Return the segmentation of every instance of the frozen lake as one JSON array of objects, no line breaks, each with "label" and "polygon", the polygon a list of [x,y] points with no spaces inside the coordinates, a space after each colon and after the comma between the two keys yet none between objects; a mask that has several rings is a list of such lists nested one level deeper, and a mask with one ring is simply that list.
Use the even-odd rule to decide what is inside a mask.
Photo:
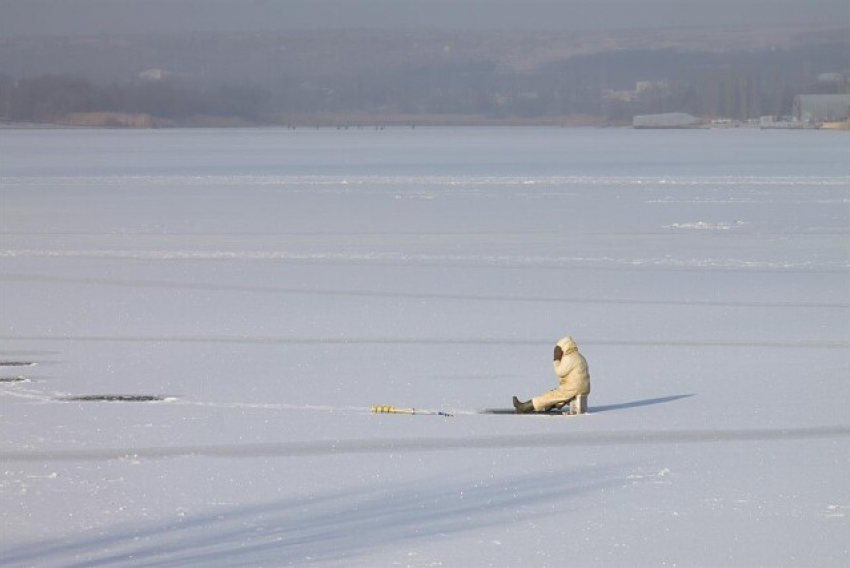
[{"label": "frozen lake", "polygon": [[[0,130],[0,565],[16,566],[848,566],[850,558],[850,141],[846,133],[811,131],[676,131],[422,128],[413,130]],[[550,358],[555,341],[568,332],[574,337],[592,370],[590,414],[578,417],[490,416],[478,409],[509,406],[512,394],[527,399],[556,385]],[[372,404],[449,411],[454,417],[371,414]],[[149,396],[161,401],[96,401],[102,396]]]}]

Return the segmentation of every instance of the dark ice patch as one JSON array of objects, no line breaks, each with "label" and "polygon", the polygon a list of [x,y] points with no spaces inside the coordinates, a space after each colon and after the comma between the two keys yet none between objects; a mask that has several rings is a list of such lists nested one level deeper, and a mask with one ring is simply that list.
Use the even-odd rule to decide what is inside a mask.
[{"label": "dark ice patch", "polygon": [[166,397],[158,395],[131,395],[109,394],[103,395],[76,395],[63,397],[58,400],[70,402],[150,402],[165,401]]},{"label": "dark ice patch", "polygon": [[4,384],[13,383],[30,382],[30,378],[19,376],[14,377],[0,377],[0,383]]},{"label": "dark ice patch", "polygon": [[480,410],[478,414],[503,415],[534,416],[570,416],[569,411],[554,410],[542,412],[518,413],[512,408],[489,408]]}]

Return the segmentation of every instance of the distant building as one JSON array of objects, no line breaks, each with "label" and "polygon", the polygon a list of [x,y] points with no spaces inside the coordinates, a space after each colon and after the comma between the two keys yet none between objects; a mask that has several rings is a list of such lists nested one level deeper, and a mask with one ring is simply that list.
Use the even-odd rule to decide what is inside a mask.
[{"label": "distant building", "polygon": [[638,81],[635,85],[635,93],[640,94],[652,91],[662,92],[667,91],[668,87],[667,81]]},{"label": "distant building", "polygon": [[840,73],[836,73],[822,73],[817,76],[817,81],[820,83],[835,84],[839,84],[844,83],[846,79],[844,75]]},{"label": "distant building", "polygon": [[850,95],[834,94],[828,94],[818,95],[798,95],[795,99],[793,113],[796,120],[806,124],[818,124],[826,122],[840,122],[850,120]]},{"label": "distant building", "polygon": [[139,73],[138,76],[141,80],[154,82],[161,81],[167,78],[171,74],[165,70],[159,69],[149,69]]},{"label": "distant building", "polygon": [[667,129],[696,128],[702,126],[702,119],[685,113],[662,113],[664,114],[638,115],[633,118],[633,127],[637,129]]},{"label": "distant building", "polygon": [[662,96],[668,92],[669,87],[667,81],[637,81],[633,90],[618,90],[608,89],[603,92],[603,96],[605,100],[613,101],[630,102]]}]

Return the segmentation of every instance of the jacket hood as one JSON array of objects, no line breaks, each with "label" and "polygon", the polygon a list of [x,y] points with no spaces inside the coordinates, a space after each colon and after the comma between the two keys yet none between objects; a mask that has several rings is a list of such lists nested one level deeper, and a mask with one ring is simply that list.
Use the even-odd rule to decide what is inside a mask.
[{"label": "jacket hood", "polygon": [[565,336],[557,342],[556,353],[557,357],[557,348],[560,348],[562,352],[561,358],[553,361],[553,366],[555,373],[558,377],[563,377],[567,375],[569,371],[575,364],[576,360],[575,356],[569,356],[572,354],[577,353],[577,347],[573,339],[569,336]]},{"label": "jacket hood", "polygon": [[565,354],[577,350],[577,346],[571,336],[567,335],[559,340],[556,345],[560,347]]}]

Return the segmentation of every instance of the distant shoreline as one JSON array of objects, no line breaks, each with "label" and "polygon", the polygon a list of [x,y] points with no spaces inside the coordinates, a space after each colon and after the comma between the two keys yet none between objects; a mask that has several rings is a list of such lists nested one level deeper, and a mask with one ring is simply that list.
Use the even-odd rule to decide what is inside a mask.
[{"label": "distant shoreline", "polygon": [[612,122],[603,117],[583,116],[521,118],[514,117],[498,118],[471,115],[331,114],[303,115],[278,117],[263,121],[249,121],[233,117],[197,116],[179,120],[165,119],[143,115],[121,115],[117,113],[77,113],[49,122],[0,120],[0,129],[67,129],[96,128],[122,130],[199,128],[279,128],[302,129],[364,129],[435,127],[500,127],[529,126],[576,128],[589,127],[620,128],[631,127],[631,122]]},{"label": "distant shoreline", "polygon": [[634,127],[631,123],[606,121],[602,118],[593,117],[571,120],[538,119],[534,120],[506,119],[491,119],[476,117],[412,117],[408,120],[357,120],[353,117],[343,118],[336,120],[327,119],[312,121],[303,118],[289,122],[251,122],[235,119],[231,120],[217,118],[210,120],[199,119],[183,121],[154,121],[145,125],[96,123],[42,122],[5,121],[0,118],[0,130],[103,130],[126,131],[159,130],[224,129],[335,130],[344,131],[355,130],[364,131],[368,130],[432,128],[531,128],[594,129],[667,130],[827,130],[850,131],[849,123],[828,123],[818,126],[796,127],[765,127],[751,124],[725,125],[714,125],[709,123],[687,127]]}]

